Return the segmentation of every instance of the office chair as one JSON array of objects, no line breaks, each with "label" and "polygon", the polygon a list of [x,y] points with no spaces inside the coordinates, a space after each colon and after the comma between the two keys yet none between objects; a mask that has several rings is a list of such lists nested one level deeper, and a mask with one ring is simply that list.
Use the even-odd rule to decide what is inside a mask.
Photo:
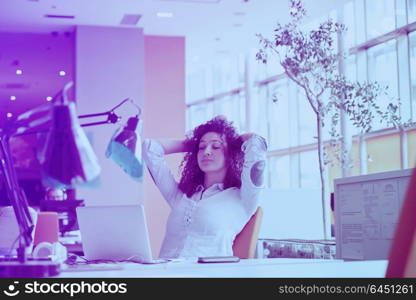
[{"label": "office chair", "polygon": [[263,211],[261,207],[259,207],[241,231],[236,237],[233,244],[233,255],[238,257],[242,259],[254,258],[258,237],[262,219],[263,215]]}]

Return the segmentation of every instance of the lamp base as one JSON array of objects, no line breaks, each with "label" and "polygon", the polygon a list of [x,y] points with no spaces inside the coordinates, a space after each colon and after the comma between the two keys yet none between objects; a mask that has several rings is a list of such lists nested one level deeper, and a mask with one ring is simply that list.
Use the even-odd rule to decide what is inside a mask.
[{"label": "lamp base", "polygon": [[29,260],[24,263],[22,263],[16,260],[8,261],[0,261],[0,278],[8,278],[12,277],[23,278],[36,278],[56,276],[60,273],[60,263],[50,261],[46,260]]}]

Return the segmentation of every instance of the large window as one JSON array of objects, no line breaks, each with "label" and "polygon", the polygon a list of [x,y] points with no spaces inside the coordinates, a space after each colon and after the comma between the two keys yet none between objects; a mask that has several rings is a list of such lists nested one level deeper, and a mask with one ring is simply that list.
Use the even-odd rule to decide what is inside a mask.
[{"label": "large window", "polygon": [[408,6],[408,23],[411,23],[416,21],[416,0],[407,0]]},{"label": "large window", "polygon": [[214,102],[214,115],[222,115],[226,117],[228,121],[232,121],[237,130],[241,132],[245,129],[245,112],[244,99],[244,95],[238,94],[233,94],[235,95],[230,95],[219,99]]},{"label": "large window", "polygon": [[269,145],[271,150],[275,149],[279,149],[288,148],[290,145],[290,130],[289,123],[290,115],[289,102],[293,100],[289,98],[288,80],[284,79],[275,84],[273,83],[268,86],[263,88],[268,88],[270,95],[270,93],[274,94],[275,102],[268,98],[268,102],[269,136]]},{"label": "large window", "polygon": [[215,116],[222,115],[226,117],[228,121],[231,121],[236,128],[240,132],[244,131],[246,122],[245,118],[244,93],[238,93],[222,97],[214,101],[209,101],[200,104],[192,105],[187,109],[187,130],[190,130],[203,123],[209,120]]},{"label": "large window", "polygon": [[304,91],[299,89],[297,94],[298,106],[298,111],[299,119],[298,117],[299,127],[299,136],[300,140],[299,141],[301,145],[308,144],[317,142],[315,137],[316,135],[316,116],[306,97]]},{"label": "large window", "polygon": [[370,139],[367,142],[367,151],[368,155],[367,164],[369,173],[375,173],[400,169],[400,137],[397,135],[388,136]]},{"label": "large window", "polygon": [[[387,87],[387,94],[381,94],[378,101],[380,109],[385,110],[389,102],[397,103],[398,93],[398,75],[397,58],[396,41],[392,40],[388,42],[378,45],[369,49],[367,53],[368,55],[368,73],[370,81],[376,81],[383,87]],[[374,124],[373,129],[379,129],[387,126],[385,124],[381,124],[380,119],[376,118]]]},{"label": "large window", "polygon": [[187,83],[186,87],[187,99],[190,99],[197,100],[205,98],[208,94],[206,89],[207,87],[206,80],[207,82],[206,74],[204,70],[198,70],[187,76]]},{"label": "large window", "polygon": [[345,75],[347,79],[353,81],[357,80],[357,70],[356,55],[351,55],[345,60],[344,65],[344,69]]},{"label": "large window", "polygon": [[410,62],[411,82],[411,87],[412,107],[412,115],[413,121],[416,121],[416,32],[414,32],[409,35],[410,45]]},{"label": "large window", "polygon": [[198,105],[191,106],[187,111],[187,127],[186,125],[187,131],[191,130],[196,127],[196,126],[205,122],[210,119],[213,115],[213,108],[212,101],[211,103],[207,103]]},{"label": "large window", "polygon": [[300,153],[300,188],[318,188],[320,185],[320,174],[319,170],[318,151],[308,151]]},{"label": "large window", "polygon": [[290,158],[288,154],[284,156],[279,156],[270,158],[268,164],[270,172],[269,177],[269,184],[271,188],[283,189],[287,189],[291,188],[291,177]]},{"label": "large window", "polygon": [[240,79],[241,63],[239,57],[231,57],[227,55],[219,59],[217,63],[212,66],[212,71],[209,75],[211,76],[212,80],[212,85],[213,93],[216,94],[226,92],[235,88],[240,84]]},{"label": "large window", "polygon": [[413,167],[412,168],[416,167],[416,130],[415,130],[408,132],[408,155],[409,167]]},{"label": "large window", "polygon": [[269,92],[267,86],[259,86],[253,93],[253,97],[251,100],[252,105],[251,105],[249,114],[250,114],[252,124],[251,125],[254,131],[268,139],[268,125],[266,116],[267,114],[267,107],[269,100]]},{"label": "large window", "polygon": [[344,50],[346,50],[356,45],[356,25],[354,9],[355,9],[354,5],[354,1],[350,1],[345,4],[343,9],[344,13],[343,18],[343,22],[346,26],[346,31],[344,34]]},{"label": "large window", "polygon": [[[253,44],[253,48],[238,57],[238,68],[232,59],[222,65],[211,67],[194,77],[191,88],[200,89],[187,94],[195,96],[191,100],[201,100],[196,96],[206,92],[207,102],[189,107],[187,115],[187,127],[191,128],[218,114],[222,114],[234,122],[239,131],[255,132],[266,137],[269,146],[268,161],[268,187],[281,189],[296,188],[320,188],[320,181],[316,141],[316,117],[303,91],[286,76],[275,59],[271,59],[267,65],[256,62],[244,64],[254,59],[253,50],[259,46]],[[416,0],[350,0],[345,3],[339,11],[330,17],[342,16],[342,22],[347,26],[348,30],[341,45],[346,56],[344,63],[344,73],[350,81],[376,81],[383,87],[388,87],[387,94],[381,94],[378,100],[379,107],[384,113],[388,103],[396,103],[401,96],[402,102],[401,112],[411,112],[412,119],[416,122],[416,34],[411,26],[400,32],[393,32],[397,27],[406,25],[405,14],[408,24],[416,22]],[[359,131],[348,120],[346,134],[352,139],[347,141],[353,144],[353,167],[350,175],[359,175],[366,172],[379,172],[414,165],[415,130],[407,132],[409,138],[407,147],[388,127],[386,123],[380,123],[380,119],[376,118],[373,123],[373,132],[368,135],[360,136]],[[249,83],[248,90],[252,92],[246,97],[244,93],[225,96],[212,101],[208,98],[220,93],[226,93],[244,86]],[[341,176],[341,165],[327,166],[329,181]],[[329,140],[330,122],[327,118],[323,132],[323,141]],[[314,22],[303,28],[316,27],[319,22]],[[236,72],[239,76],[234,76],[231,72]],[[205,85],[201,84],[202,79],[206,81]],[[407,80],[410,76],[410,86]],[[248,77],[250,82],[245,81]]]},{"label": "large window", "polygon": [[391,31],[395,29],[395,0],[366,0],[366,19],[367,35],[367,39],[371,39]]}]

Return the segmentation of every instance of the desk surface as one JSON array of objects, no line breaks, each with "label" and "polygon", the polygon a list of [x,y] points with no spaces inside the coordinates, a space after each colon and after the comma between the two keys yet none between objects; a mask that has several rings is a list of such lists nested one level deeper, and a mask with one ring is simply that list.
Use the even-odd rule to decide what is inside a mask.
[{"label": "desk surface", "polygon": [[341,260],[296,259],[270,258],[272,259],[252,259],[242,260],[238,263],[223,263],[201,264],[197,263],[196,260],[190,260],[160,264],[149,265],[130,263],[122,263],[115,265],[104,264],[96,265],[97,270],[86,269],[72,270],[69,272],[63,271],[58,277],[121,277],[125,278],[136,277],[158,277],[163,278],[180,277],[184,278],[205,277],[213,277],[266,278],[287,277],[291,278],[302,277],[384,277],[387,266],[387,260],[345,262]]}]

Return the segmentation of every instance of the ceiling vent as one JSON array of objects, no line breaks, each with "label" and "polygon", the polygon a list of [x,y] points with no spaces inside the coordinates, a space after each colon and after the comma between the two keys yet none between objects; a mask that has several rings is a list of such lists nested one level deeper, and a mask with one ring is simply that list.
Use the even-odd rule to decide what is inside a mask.
[{"label": "ceiling vent", "polygon": [[46,18],[53,18],[68,19],[73,19],[76,17],[72,15],[57,15],[47,14],[43,16]]},{"label": "ceiling vent", "polygon": [[8,89],[27,89],[31,86],[29,84],[15,83],[7,83],[5,84],[0,86],[1,88]]},{"label": "ceiling vent", "polygon": [[141,17],[141,15],[135,14],[125,14],[122,19],[120,23],[122,25],[137,25]]}]

